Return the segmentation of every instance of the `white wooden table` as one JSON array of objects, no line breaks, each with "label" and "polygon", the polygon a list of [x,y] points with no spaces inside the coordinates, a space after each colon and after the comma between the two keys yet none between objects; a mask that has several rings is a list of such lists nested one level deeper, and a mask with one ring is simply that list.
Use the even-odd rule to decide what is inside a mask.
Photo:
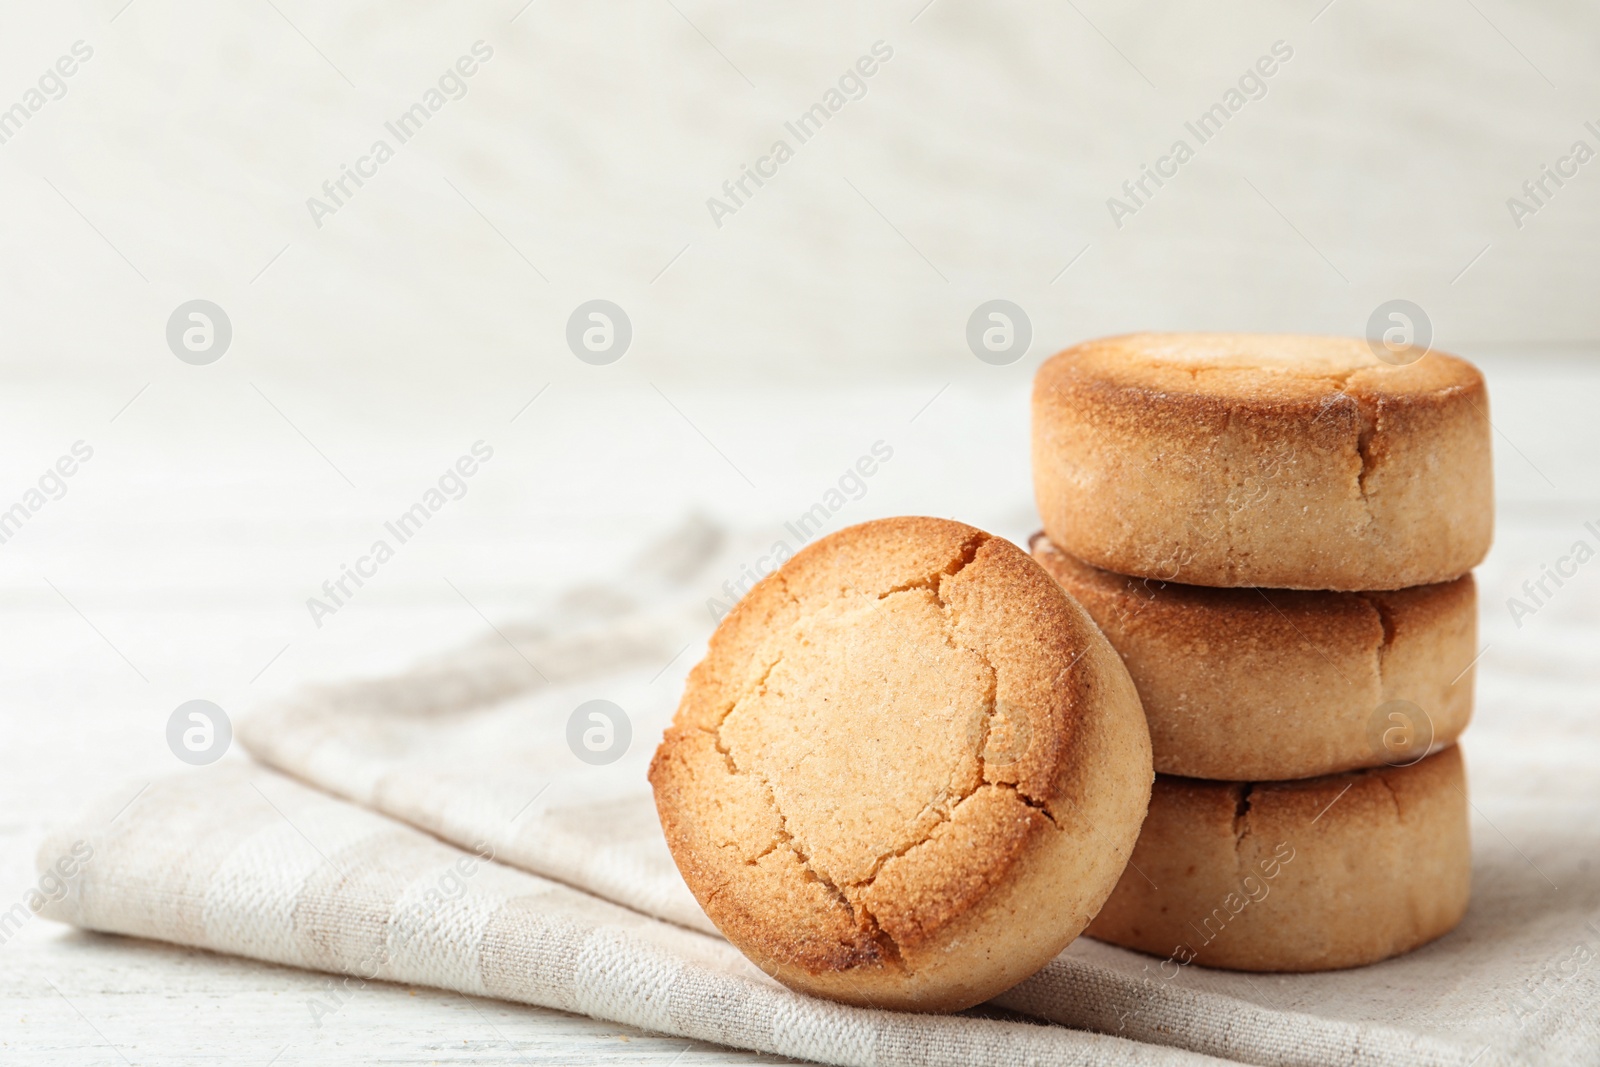
[{"label": "white wooden table", "polygon": [[[440,411],[428,397],[412,397],[422,430],[403,407],[383,426],[319,419],[313,391],[260,383],[309,430],[315,449],[249,389],[199,390],[180,374],[160,379],[111,422],[131,394],[59,381],[13,384],[0,399],[4,486],[23,488],[80,436],[95,449],[60,500],[48,503],[0,550],[4,744],[0,746],[0,912],[34,883],[32,851],[45,825],[70,813],[84,795],[184,770],[164,742],[165,719],[180,702],[201,696],[233,711],[307,680],[386,670],[486,631],[473,606],[501,622],[607,566],[692,510],[764,517],[799,515],[878,439],[892,440],[896,454],[837,524],[913,509],[962,515],[1022,537],[1028,528],[1024,433],[1016,417],[1028,371],[1017,367],[1000,389],[976,394],[934,379],[859,391],[767,390],[745,395],[663,387],[665,396],[634,381],[598,391],[555,386],[512,424],[527,395],[508,395],[489,417]],[[356,1059],[422,1063],[741,1062],[759,1059],[554,1012],[374,984],[318,1028],[306,1005],[324,977],[180,948],[71,931],[35,918],[0,947],[0,1062],[129,1063],[345,1063]],[[496,448],[462,500],[454,501],[336,616],[314,628],[304,601],[477,438]],[[983,424],[1008,409],[980,453],[969,455],[929,416],[909,421],[940,390],[937,410]],[[992,451],[1008,455],[1003,478],[982,470]]]},{"label": "white wooden table", "polygon": [[[599,390],[556,387],[513,424],[506,421],[526,397],[509,396],[490,419],[479,409],[421,421],[317,422],[314,395],[279,383],[280,402],[319,427],[316,445],[354,481],[354,490],[248,389],[214,393],[208,411],[182,378],[161,380],[113,423],[106,421],[128,397],[65,380],[13,383],[0,402],[6,492],[24,485],[79,436],[94,439],[95,458],[0,551],[4,745],[0,745],[0,910],[20,899],[33,878],[31,851],[46,824],[71,812],[81,796],[183,769],[164,745],[165,718],[182,701],[201,696],[234,710],[306,680],[383,670],[484,631],[484,623],[444,581],[448,578],[493,620],[510,619],[603,566],[693,506],[750,520],[798,515],[875,439],[891,441],[896,452],[867,490],[834,518],[837,525],[907,511],[959,516],[1017,539],[1031,531],[1025,446],[1026,365],[976,383],[958,381],[912,422],[943,381],[825,390],[672,390],[672,402],[632,383]],[[305,1004],[325,980],[312,974],[167,946],[74,932],[35,918],[0,948],[0,1063],[342,1063],[356,1060],[413,1063],[740,1062],[757,1058],[554,1012],[375,984],[317,1028]],[[1520,630],[1510,624],[1504,600],[1600,511],[1599,429],[1589,410],[1600,391],[1600,364],[1564,359],[1489,359],[1501,509],[1498,544],[1480,573],[1485,641],[1479,719],[1467,741],[1515,736],[1517,708],[1493,693],[1495,664],[1535,653],[1543,640],[1594,640],[1600,629],[1600,563],[1582,573]],[[312,625],[303,602],[383,521],[480,435],[497,449],[469,492],[320,631]],[[1600,695],[1572,715],[1600,715]]]}]

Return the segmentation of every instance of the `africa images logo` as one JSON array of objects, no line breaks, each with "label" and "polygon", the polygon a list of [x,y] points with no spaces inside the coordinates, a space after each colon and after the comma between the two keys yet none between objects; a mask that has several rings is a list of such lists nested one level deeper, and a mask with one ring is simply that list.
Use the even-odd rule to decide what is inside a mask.
[{"label": "africa images logo", "polygon": [[766,182],[776,177],[781,166],[794,158],[796,147],[807,143],[849,102],[862,100],[868,94],[868,82],[894,55],[894,48],[881,39],[871,45],[870,54],[862,56],[837,79],[836,86],[830,86],[819,99],[793,121],[785,121],[784,128],[794,140],[794,146],[784,137],[776,138],[767,152],[749,164],[741,164],[739,176],[723,181],[721,197],[708,197],[706,204],[712,221],[720,230],[725,217],[736,214]]},{"label": "africa images logo", "polygon": [[323,197],[312,196],[305,201],[312,220],[319,230],[326,216],[334,215],[351,200],[367,181],[377,176],[380,166],[394,158],[398,147],[415,137],[429,120],[450,102],[464,98],[468,92],[468,82],[494,55],[493,47],[479,39],[470,48],[470,55],[462,55],[438,77],[436,84],[425,90],[418,102],[412,104],[393,120],[384,123],[384,128],[394,141],[393,146],[383,137],[375,139],[366,153],[356,158],[354,166],[341,163],[339,175],[322,183]]}]

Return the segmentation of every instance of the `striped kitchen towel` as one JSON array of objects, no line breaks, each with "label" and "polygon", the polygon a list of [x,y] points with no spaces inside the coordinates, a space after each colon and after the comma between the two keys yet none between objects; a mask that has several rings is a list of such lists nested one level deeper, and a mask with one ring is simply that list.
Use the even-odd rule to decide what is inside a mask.
[{"label": "striped kitchen towel", "polygon": [[348,976],[307,1000],[308,1025],[318,1024],[366,981],[395,981],[549,1007],[679,1036],[834,1064],[885,1067],[943,1064],[1007,1067],[1022,1063],[1188,1066],[1220,1062],[1209,1057],[1063,1027],[979,1017],[915,1015],[849,1007],[792,993],[757,970],[723,940],[655,919],[553,881],[494,862],[486,841],[471,852],[453,847],[408,826],[259,768],[236,763],[156,781],[120,814],[117,800],[51,835],[39,853],[45,866],[72,857],[66,893],[42,914],[81,927],[139,936]]},{"label": "striped kitchen towel", "polygon": [[1523,711],[1553,715],[1588,691],[1587,641],[1554,642],[1529,670],[1483,665],[1479,720],[1466,746],[1474,782],[1474,901],[1462,926],[1434,944],[1372,967],[1310,975],[1250,975],[1180,965],[1082,939],[994,1005],[1059,1026],[1034,1027],[967,1015],[938,1020],[850,1009],[790,994],[751,969],[714,931],[678,876],[660,834],[643,769],[718,612],[740,588],[769,535],[731,537],[710,524],[693,521],[620,570],[614,582],[570,592],[539,617],[394,677],[321,687],[270,705],[239,724],[238,737],[257,759],[317,789],[262,771],[188,775],[154,786],[109,828],[90,823],[55,834],[40,859],[51,865],[80,837],[97,851],[49,914],[87,928],[130,933],[346,974],[422,983],[553,1006],[672,1033],[833,1063],[982,1063],[1036,1057],[1067,1062],[1187,1062],[1176,1050],[1250,1064],[1470,1066],[1600,1062],[1600,825],[1593,817],[1600,719],[1566,716],[1563,732],[1525,730]]}]

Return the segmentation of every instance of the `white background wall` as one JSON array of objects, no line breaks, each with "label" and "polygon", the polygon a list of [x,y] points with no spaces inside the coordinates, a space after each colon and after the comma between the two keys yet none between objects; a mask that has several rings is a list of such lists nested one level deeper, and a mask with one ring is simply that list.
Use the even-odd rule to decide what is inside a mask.
[{"label": "white background wall", "polygon": [[[1102,2],[717,4],[688,0],[617,3],[195,3],[107,1],[9,6],[0,38],[0,106],[9,105],[80,38],[95,55],[0,153],[0,264],[9,375],[85,370],[122,387],[177,370],[162,341],[165,318],[181,300],[203,295],[226,308],[237,330],[228,364],[314,392],[327,377],[398,378],[438,399],[532,380],[599,379],[566,352],[561,333],[571,308],[594,295],[618,301],[635,321],[635,347],[610,378],[809,378],[823,383],[916,371],[974,373],[962,328],[978,301],[1001,296],[1023,305],[1036,324],[1029,364],[1077,338],[1148,327],[1358,332],[1381,300],[1406,296],[1425,307],[1444,348],[1583,347],[1598,338],[1593,247],[1600,236],[1600,161],[1589,165],[1519,231],[1504,201],[1581,137],[1600,149],[1584,120],[1600,120],[1600,8],[1574,0],[1517,6],[1501,0],[1440,0],[1400,6],[1353,0],[1207,5]],[[1117,230],[1105,202],[1280,39],[1294,56],[1146,208]],[[715,226],[705,202],[880,39],[895,53],[853,101],[736,215]],[[495,56],[338,214],[315,226],[305,203],[479,39]]]}]

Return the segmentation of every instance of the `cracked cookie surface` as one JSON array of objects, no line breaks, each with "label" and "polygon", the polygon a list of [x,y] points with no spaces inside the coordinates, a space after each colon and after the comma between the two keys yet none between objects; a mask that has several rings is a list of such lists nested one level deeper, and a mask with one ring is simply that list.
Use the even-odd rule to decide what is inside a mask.
[{"label": "cracked cookie surface", "polygon": [[1102,568],[1126,574],[1205,586],[1356,590],[1394,589],[1455,579],[1482,560],[1492,537],[1492,481],[1488,403],[1483,377],[1471,363],[1434,351],[1403,367],[1381,362],[1362,339],[1287,335],[1139,334],[1092,341],[1055,355],[1036,374],[1033,401],[1033,465],[1036,496],[1046,532],[1063,550]]},{"label": "cracked cookie surface", "polygon": [[953,644],[943,608],[930,590],[917,589],[831,603],[791,626],[781,657],[758,690],[739,701],[718,727],[719,745],[740,772],[756,775],[770,792],[776,812],[820,879],[837,887],[868,883],[884,860],[920,842],[982,783],[978,745],[992,704],[993,672],[976,651]]},{"label": "cracked cookie surface", "polygon": [[705,660],[696,667],[650,771],[664,830],[682,874],[721,931],[767,972],[796,988],[858,1004],[949,1011],[980,1002],[1038,969],[1081,930],[1116,880],[1142,819],[1151,778],[1147,731],[1127,672],[1085,614],[1018,547],[960,523],[908,517],[854,526],[815,543],[755,587],[719,627]]}]

